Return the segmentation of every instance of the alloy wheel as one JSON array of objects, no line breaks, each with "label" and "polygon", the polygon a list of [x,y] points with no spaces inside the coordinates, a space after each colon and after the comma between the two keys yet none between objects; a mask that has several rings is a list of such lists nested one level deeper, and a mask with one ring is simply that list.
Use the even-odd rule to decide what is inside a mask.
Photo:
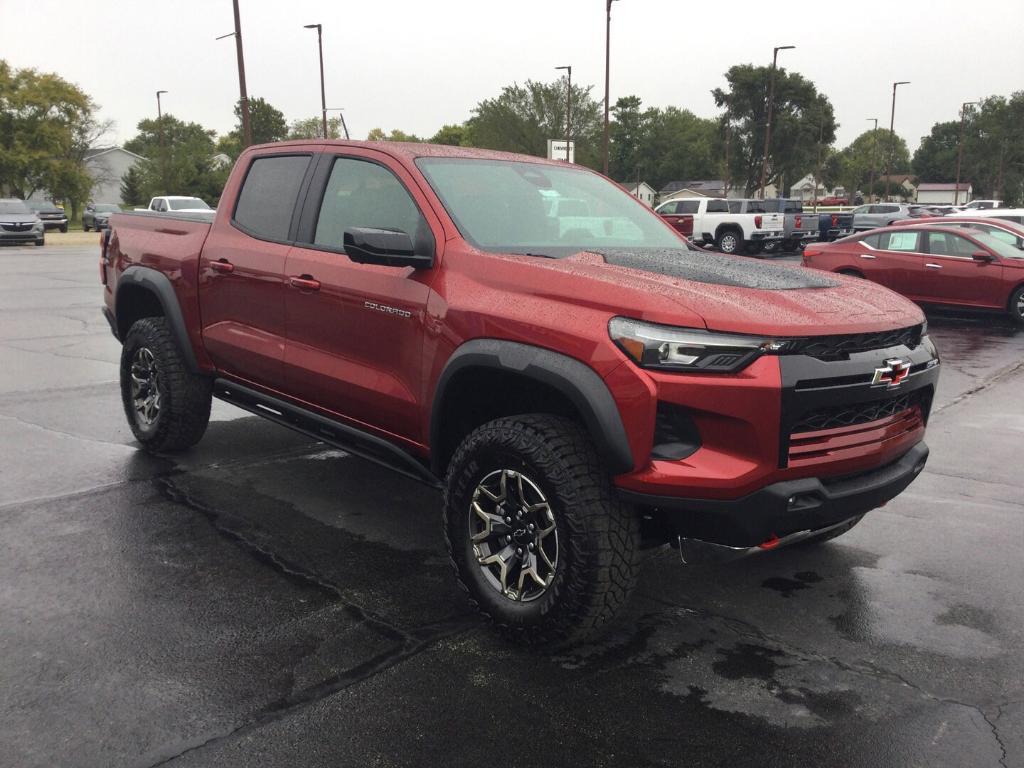
[{"label": "alloy wheel", "polygon": [[477,562],[487,583],[505,597],[514,602],[530,602],[542,596],[554,580],[559,556],[558,536],[554,513],[548,500],[538,486],[521,472],[509,469],[491,471],[479,483],[474,491],[468,516],[470,539]]},{"label": "alloy wheel", "polygon": [[159,416],[161,401],[161,391],[159,369],[155,358],[151,350],[146,347],[141,347],[136,350],[132,360],[130,373],[132,402],[136,418],[140,426],[148,428],[154,424]]}]

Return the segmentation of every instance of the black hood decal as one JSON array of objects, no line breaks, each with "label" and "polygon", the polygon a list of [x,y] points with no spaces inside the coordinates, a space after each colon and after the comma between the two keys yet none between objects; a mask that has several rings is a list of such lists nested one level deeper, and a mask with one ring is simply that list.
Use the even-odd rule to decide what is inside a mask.
[{"label": "black hood decal", "polygon": [[592,253],[602,256],[607,264],[650,272],[691,281],[720,285],[767,290],[787,290],[836,287],[840,284],[820,271],[808,269],[795,269],[752,259],[724,256],[712,252],[692,251],[685,249],[644,249],[640,250],[610,249],[599,250],[587,249]]}]

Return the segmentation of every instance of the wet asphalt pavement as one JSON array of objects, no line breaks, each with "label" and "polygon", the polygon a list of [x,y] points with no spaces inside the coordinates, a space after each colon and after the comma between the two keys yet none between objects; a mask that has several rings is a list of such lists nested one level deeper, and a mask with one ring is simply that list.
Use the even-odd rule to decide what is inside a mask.
[{"label": "wet asphalt pavement", "polygon": [[119,348],[101,315],[96,248],[0,249],[0,766],[361,766],[440,765],[605,766],[1024,766],[1024,477],[1024,334],[998,318],[931,314],[932,335],[943,354],[942,381],[929,431],[931,462],[910,489],[838,541],[813,549],[785,550],[716,568],[685,569],[667,548],[648,557],[637,594],[622,618],[602,641],[556,657],[532,655],[505,645],[469,612],[449,570],[442,541],[438,495],[418,485],[218,402],[210,429],[198,447],[178,458],[154,458],[136,450],[121,409],[116,381]]}]

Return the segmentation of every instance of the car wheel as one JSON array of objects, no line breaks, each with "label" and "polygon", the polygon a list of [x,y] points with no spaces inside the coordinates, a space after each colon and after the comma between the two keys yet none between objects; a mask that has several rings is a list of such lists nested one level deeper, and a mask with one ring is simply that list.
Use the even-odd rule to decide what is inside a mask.
[{"label": "car wheel", "polygon": [[857,278],[864,279],[864,275],[856,270],[850,269],[843,269],[838,271],[838,273],[844,275]]},{"label": "car wheel", "polygon": [[60,227],[60,232],[63,233],[67,233],[68,229],[68,226],[66,225]]},{"label": "car wheel", "polygon": [[1015,290],[1011,296],[1009,303],[1009,309],[1011,316],[1016,323],[1024,325],[1024,284]]},{"label": "car wheel", "polygon": [[639,569],[640,519],[633,509],[616,498],[609,476],[584,429],[566,418],[534,414],[498,419],[479,427],[462,442],[449,465],[444,492],[444,526],[449,554],[460,584],[469,594],[470,602],[508,637],[526,646],[556,648],[579,643],[609,620],[626,601],[634,586]]},{"label": "car wheel", "polygon": [[127,419],[135,437],[145,448],[155,451],[175,451],[190,447],[199,441],[207,428],[212,401],[212,379],[189,372],[165,318],[149,317],[136,321],[126,335],[121,354],[120,377],[122,400]]},{"label": "car wheel", "polygon": [[849,531],[863,519],[863,514],[848,520],[838,527],[821,534],[813,535],[797,543],[795,546],[812,546],[821,544],[843,535]]},{"label": "car wheel", "polygon": [[83,221],[83,230],[84,232],[88,232],[90,231],[90,227],[86,224]]},{"label": "car wheel", "polygon": [[725,230],[718,235],[716,239],[715,244],[719,251],[729,254],[737,253],[742,245],[742,239],[738,233],[734,230]]},{"label": "car wheel", "polygon": [[38,247],[41,247],[45,245],[45,237],[36,240],[34,244]]}]

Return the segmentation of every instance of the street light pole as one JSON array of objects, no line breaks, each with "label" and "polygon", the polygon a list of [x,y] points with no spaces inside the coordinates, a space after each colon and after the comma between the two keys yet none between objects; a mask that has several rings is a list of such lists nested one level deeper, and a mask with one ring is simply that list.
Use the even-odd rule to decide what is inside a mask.
[{"label": "street light pole", "polygon": [[603,173],[607,176],[609,169],[609,114],[610,82],[610,31],[611,9],[612,3],[616,0],[606,0],[606,61],[604,107],[603,146]]},{"label": "street light pole", "polygon": [[889,201],[892,164],[894,158],[895,148],[894,117],[895,112],[896,90],[899,85],[907,84],[911,81],[899,81],[893,83],[893,88],[890,131],[890,149],[887,161],[885,196],[885,200]]},{"label": "street light pole", "polygon": [[236,41],[236,53],[238,70],[240,97],[239,102],[242,124],[242,149],[251,145],[252,141],[250,114],[245,78],[244,59],[238,0],[233,0],[233,6],[235,31],[215,38],[217,40],[233,36]]},{"label": "street light pole", "polygon": [[821,168],[821,159],[823,139],[823,132],[824,124],[822,121],[819,126],[819,136],[817,150],[817,156],[815,176],[815,211],[817,211],[818,201],[820,199],[818,193],[818,187],[820,182]]},{"label": "street light pole", "polygon": [[159,139],[160,159],[161,183],[165,184],[165,178],[166,166],[164,144],[164,136],[162,120],[161,95],[169,92],[165,90],[156,90],[156,96],[158,111],[158,122],[157,127]]},{"label": "street light pole", "polygon": [[571,102],[572,96],[571,85],[572,65],[555,67],[556,70],[567,70],[567,95],[566,118],[566,162],[570,162],[571,121]]},{"label": "street light pole", "polygon": [[958,147],[958,154],[956,172],[956,180],[954,206],[959,204],[959,190],[961,175],[961,170],[963,151],[965,125],[966,107],[980,103],[978,102],[966,102],[962,104],[960,128]]},{"label": "street light pole", "polygon": [[[868,194],[868,201],[873,203],[873,187],[875,179],[875,172],[877,161],[877,128],[878,122],[877,118],[868,118],[865,120],[873,121],[874,125],[872,133],[872,153],[870,173],[870,178]],[[852,196],[848,199],[852,201]]]},{"label": "street light pole", "polygon": [[773,48],[773,58],[769,85],[767,118],[765,130],[765,142],[762,163],[760,186],[760,198],[764,199],[767,180],[767,166],[771,132],[771,125],[773,110],[774,82],[777,63],[777,55],[780,50],[794,49],[795,46],[788,45]]},{"label": "street light pole", "polygon": [[320,83],[322,110],[322,118],[323,136],[326,140],[328,134],[327,115],[327,111],[325,97],[324,70],[322,40],[322,24],[310,24],[304,25],[304,28],[317,30],[319,55],[320,77]]},{"label": "street light pole", "polygon": [[331,111],[338,111],[342,126],[344,134],[346,140],[349,140],[349,134],[345,120],[344,115],[344,108],[327,108],[324,113]]}]

